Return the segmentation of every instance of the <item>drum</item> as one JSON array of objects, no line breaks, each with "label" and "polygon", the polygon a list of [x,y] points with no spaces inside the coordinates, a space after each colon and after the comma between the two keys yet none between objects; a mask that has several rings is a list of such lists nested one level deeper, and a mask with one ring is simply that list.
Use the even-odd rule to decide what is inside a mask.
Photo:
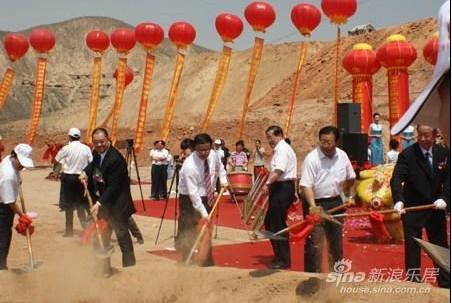
[{"label": "drum", "polygon": [[240,196],[244,196],[248,194],[252,186],[252,173],[248,172],[232,172],[228,173],[228,178],[232,188],[233,193],[236,195]]}]

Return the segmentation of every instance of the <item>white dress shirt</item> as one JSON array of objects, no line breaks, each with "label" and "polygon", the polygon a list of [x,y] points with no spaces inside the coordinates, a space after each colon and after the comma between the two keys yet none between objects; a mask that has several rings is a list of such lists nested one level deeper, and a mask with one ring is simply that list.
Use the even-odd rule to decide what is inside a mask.
[{"label": "white dress shirt", "polygon": [[63,165],[63,172],[66,174],[80,174],[83,169],[93,160],[92,152],[90,148],[86,145],[77,140],[70,142],[61,149],[54,159]]},{"label": "white dress shirt", "polygon": [[1,161],[0,166],[0,203],[7,204],[15,203],[18,195],[18,190],[20,182],[20,178],[18,172],[14,167],[11,161],[10,156],[7,156]]},{"label": "white dress shirt", "polygon": [[303,164],[301,176],[300,185],[305,187],[309,187],[313,189],[315,199],[328,198],[339,196],[343,190],[343,183],[347,180],[355,179],[356,175],[347,154],[342,150],[336,147],[335,155],[330,158],[323,154],[319,147],[317,147],[306,156]]},{"label": "white dress shirt", "polygon": [[297,166],[297,160],[296,155],[291,146],[284,140],[280,140],[274,149],[274,153],[270,165],[271,171],[279,170],[283,172],[277,180],[278,181],[283,181],[294,180],[298,177],[296,176]]},{"label": "white dress shirt", "polygon": [[150,152],[150,156],[152,160],[152,164],[159,165],[167,165],[168,163],[168,157],[169,153],[167,149],[164,148],[160,150],[156,149],[152,149]]},{"label": "white dress shirt", "polygon": [[[204,179],[204,161],[198,157],[196,152],[193,152],[190,156],[186,158],[180,171],[179,192],[184,195],[188,195],[192,202],[194,208],[200,213],[202,217],[207,217],[208,213],[203,204],[201,198],[207,196]],[[221,185],[228,185],[225,169],[214,150],[211,150],[207,159],[209,166],[212,189],[215,188],[216,177],[219,177]]]}]

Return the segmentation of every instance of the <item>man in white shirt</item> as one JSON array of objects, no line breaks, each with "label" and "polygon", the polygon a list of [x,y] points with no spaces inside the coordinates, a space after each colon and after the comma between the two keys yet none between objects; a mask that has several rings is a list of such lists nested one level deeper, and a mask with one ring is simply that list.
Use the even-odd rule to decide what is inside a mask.
[{"label": "man in white shirt", "polygon": [[[344,190],[349,192],[349,200],[353,199],[354,193],[353,187],[356,176],[347,154],[336,146],[340,136],[338,129],[333,126],[326,126],[319,131],[319,146],[308,154],[304,160],[301,176],[300,185],[302,187],[304,195],[303,212],[305,216],[311,212],[316,213],[323,211],[327,211],[340,205],[343,203],[341,196]],[[330,271],[333,271],[333,267],[334,263],[341,260],[343,256],[342,237],[342,227],[325,220],[322,224],[316,225],[311,233],[306,240],[305,247],[305,272],[321,272],[321,265],[324,234],[326,237],[329,249],[329,263]]]},{"label": "man in white shirt", "polygon": [[[284,140],[283,131],[280,126],[270,126],[266,131],[266,137],[270,145],[274,150],[273,156],[270,165],[270,174],[266,183],[263,187],[264,194],[269,194],[269,207],[264,221],[266,230],[276,232],[287,227],[286,222],[287,212],[291,204],[296,200],[295,193],[295,185],[297,165],[296,155],[291,146]],[[289,240],[279,241],[270,240],[275,257],[270,266],[275,269],[284,269],[291,267],[291,260]]]},{"label": "man in white shirt", "polygon": [[[226,172],[221,162],[212,147],[213,142],[211,138],[208,134],[203,133],[195,136],[194,141],[195,151],[189,156],[185,160],[180,171],[180,180],[179,187],[180,197],[179,206],[180,210],[178,222],[178,231],[176,239],[176,249],[182,253],[183,261],[188,256],[197,234],[197,225],[201,219],[207,219],[214,202],[214,189],[216,177],[219,177],[222,186],[227,186],[227,181]],[[203,266],[210,266],[214,264],[211,250]]]},{"label": "man in white shirt", "polygon": [[65,211],[65,217],[66,221],[65,226],[65,231],[62,237],[73,237],[73,212],[75,208],[82,228],[86,228],[86,212],[88,207],[87,202],[84,196],[84,189],[82,185],[79,181],[79,176],[83,169],[93,160],[91,149],[86,145],[80,142],[81,133],[78,128],[71,128],[68,132],[69,143],[62,148],[55,157],[55,160],[63,165],[63,172],[61,175],[61,186],[62,198],[60,201],[60,208]]},{"label": "man in white shirt", "polygon": [[167,170],[168,162],[168,157],[169,153],[165,146],[165,141],[161,140],[154,141],[154,148],[150,151],[150,155],[152,163],[151,170],[151,199],[156,200],[162,199],[166,199],[167,195],[167,184],[168,174]]},{"label": "man in white shirt", "polygon": [[[12,232],[11,228],[13,224],[15,214],[19,215],[19,225],[23,222],[25,222],[23,229],[25,232],[31,224],[31,219],[25,214],[24,214],[16,201],[18,196],[21,181],[19,171],[26,167],[27,168],[33,167],[33,162],[31,157],[32,149],[28,144],[19,144],[14,149],[9,156],[5,157],[0,164],[0,270],[7,270],[7,258],[12,237]],[[16,225],[16,230],[19,231],[19,230]]]}]

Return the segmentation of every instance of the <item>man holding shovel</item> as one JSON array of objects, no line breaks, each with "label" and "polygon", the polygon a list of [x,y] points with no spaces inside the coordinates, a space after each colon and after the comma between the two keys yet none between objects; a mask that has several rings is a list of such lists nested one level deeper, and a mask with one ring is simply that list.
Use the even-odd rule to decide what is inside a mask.
[{"label": "man holding shovel", "polygon": [[128,176],[127,165],[125,160],[119,151],[111,145],[107,130],[103,128],[96,128],[92,134],[92,140],[94,145],[93,160],[84,170],[80,175],[80,180],[88,185],[90,195],[96,199],[91,211],[93,218],[103,218],[107,220],[109,228],[103,236],[104,247],[109,248],[112,229],[114,230],[122,253],[122,263],[123,267],[134,266],[136,262],[134,253],[133,244],[129,233],[128,224],[129,217],[135,212],[130,190],[130,181]]},{"label": "man holding shovel", "polygon": [[[446,216],[445,210],[450,202],[450,152],[442,146],[434,144],[436,132],[433,127],[426,125],[417,125],[417,142],[404,150],[400,153],[391,180],[392,195],[395,203],[394,207],[402,216],[405,245],[405,267],[413,282],[420,282],[420,267],[421,263],[420,250],[413,237],[422,238],[422,230],[425,226],[430,243],[448,248]],[[434,203],[435,209],[413,212],[404,212],[405,207],[424,205]],[[440,287],[450,287],[450,278],[440,270],[438,282]]]},{"label": "man holding shovel", "polygon": [[[326,126],[319,131],[319,146],[308,154],[304,160],[301,176],[300,186],[302,186],[305,200],[303,204],[303,212],[305,216],[311,213],[320,215],[324,211],[328,211],[339,206],[343,203],[341,196],[342,192],[349,190],[349,200],[353,200],[353,186],[356,176],[346,152],[336,147],[340,135],[338,129],[332,126]],[[305,272],[321,272],[321,266],[323,242],[324,235],[326,236],[329,249],[329,267],[332,272],[334,263],[342,259],[343,255],[342,238],[343,227],[326,220],[320,224],[316,225],[306,240],[304,256],[305,260]]]},{"label": "man holding shovel", "polygon": [[13,224],[15,214],[19,215],[19,222],[16,227],[16,230],[22,234],[25,235],[28,228],[30,228],[30,235],[32,231],[31,225],[32,221],[21,209],[16,201],[18,196],[21,181],[19,173],[23,168],[30,168],[34,166],[31,156],[32,152],[32,148],[26,144],[19,144],[14,149],[9,156],[5,157],[0,164],[0,270],[4,270],[8,269],[7,264],[7,258],[12,237],[12,232],[11,228]]},{"label": "man holding shovel", "polygon": [[[208,224],[208,218],[214,202],[214,191],[216,178],[219,177],[221,186],[227,187],[228,183],[225,169],[217,155],[212,148],[213,140],[208,134],[203,133],[195,136],[194,141],[194,145],[195,151],[186,158],[180,172],[180,181],[179,185],[180,199],[179,203],[180,211],[178,222],[178,230],[176,240],[176,249],[182,253],[183,260],[187,260],[196,237],[198,224]],[[210,266],[214,265],[211,249],[210,246],[206,259],[200,266]]]}]

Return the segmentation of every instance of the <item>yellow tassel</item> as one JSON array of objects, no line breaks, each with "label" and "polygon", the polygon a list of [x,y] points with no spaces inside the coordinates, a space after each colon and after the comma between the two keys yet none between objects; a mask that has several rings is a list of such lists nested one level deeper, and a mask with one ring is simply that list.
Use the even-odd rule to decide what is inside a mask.
[{"label": "yellow tassel", "polygon": [[113,109],[112,121],[111,134],[110,138],[113,145],[116,143],[116,132],[119,120],[119,118],[125,87],[125,74],[127,66],[127,57],[121,57],[118,62],[118,66],[117,69],[118,71],[116,85],[115,101]]},{"label": "yellow tassel", "polygon": [[228,46],[224,46],[223,49],[220,60],[215,80],[213,88],[209,102],[207,111],[201,128],[201,132],[206,132],[212,116],[215,109],[216,104],[219,98],[225,83],[228,72],[231,57],[232,53],[232,49]]},{"label": "yellow tassel", "polygon": [[257,70],[259,66],[262,54],[264,44],[264,40],[262,38],[256,37],[254,46],[253,51],[251,64],[249,72],[246,94],[244,100],[242,112],[239,127],[238,138],[241,139],[243,135],[244,127],[246,116],[248,110],[250,99],[254,84],[255,79],[257,74]]},{"label": "yellow tassel", "polygon": [[95,57],[93,64],[93,72],[92,91],[90,103],[89,115],[87,133],[86,137],[86,141],[88,144],[92,144],[92,140],[91,135],[92,131],[95,129],[97,121],[97,115],[99,100],[99,93],[101,73],[101,65],[102,57]]},{"label": "yellow tassel", "polygon": [[336,53],[335,80],[335,87],[333,115],[333,125],[337,126],[337,106],[339,102],[340,94],[340,61],[341,39],[341,33],[339,25],[337,28],[337,38],[336,49]]},{"label": "yellow tassel", "polygon": [[9,90],[12,84],[14,78],[15,72],[12,68],[7,68],[0,86],[0,112],[1,112],[3,108],[6,101]]},{"label": "yellow tassel", "polygon": [[148,99],[153,71],[155,58],[150,51],[147,52],[145,70],[143,81],[142,91],[140,104],[137,122],[135,137],[135,142],[134,146],[137,153],[139,153],[143,141],[144,133],[144,129],[146,120],[146,116],[148,101]]},{"label": "yellow tassel", "polygon": [[286,120],[285,131],[284,133],[287,138],[289,135],[289,133],[294,106],[296,96],[298,91],[299,83],[301,75],[302,67],[304,63],[305,59],[306,51],[306,47],[305,43],[302,42],[300,45],[300,56],[298,65],[296,73],[294,85],[292,94],[289,105],[287,121]]},{"label": "yellow tassel", "polygon": [[46,58],[38,58],[37,70],[34,97],[31,121],[29,128],[28,137],[28,141],[30,145],[32,145],[38,128],[42,107],[44,91],[45,82],[46,64]]},{"label": "yellow tassel", "polygon": [[176,65],[173,77],[170,91],[166,109],[162,127],[161,134],[160,138],[166,141],[168,137],[172,118],[175,109],[177,93],[184,64],[185,55],[178,51],[176,61]]}]

